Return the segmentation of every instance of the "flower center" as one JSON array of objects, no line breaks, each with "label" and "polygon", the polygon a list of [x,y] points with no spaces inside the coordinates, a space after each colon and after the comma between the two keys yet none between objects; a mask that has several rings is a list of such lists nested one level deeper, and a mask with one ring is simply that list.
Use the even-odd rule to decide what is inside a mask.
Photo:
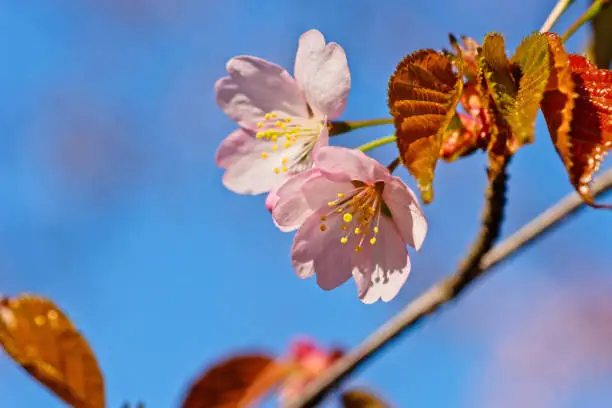
[{"label": "flower center", "polygon": [[320,230],[324,232],[327,228],[325,221],[331,216],[341,216],[343,222],[340,228],[343,232],[339,243],[346,244],[351,240],[356,252],[361,252],[363,248],[363,243],[367,239],[371,245],[376,244],[379,231],[381,212],[384,212],[384,204],[382,200],[382,195],[383,183],[378,183],[371,185],[358,181],[351,182],[357,188],[347,194],[341,192],[337,193],[335,201],[328,201],[328,206],[333,209],[327,215],[321,216],[321,221]]},{"label": "flower center", "polygon": [[276,152],[283,149],[287,150],[297,144],[300,148],[289,151],[287,155],[281,156],[280,165],[272,170],[277,174],[292,170],[292,172],[299,172],[309,167],[310,161],[310,154],[315,146],[321,131],[322,123],[311,119],[284,117],[280,117],[275,113],[268,113],[264,115],[264,120],[257,123],[257,127],[261,130],[256,133],[256,138],[270,142],[270,149],[261,153],[262,159],[266,160],[270,156],[271,152]]}]

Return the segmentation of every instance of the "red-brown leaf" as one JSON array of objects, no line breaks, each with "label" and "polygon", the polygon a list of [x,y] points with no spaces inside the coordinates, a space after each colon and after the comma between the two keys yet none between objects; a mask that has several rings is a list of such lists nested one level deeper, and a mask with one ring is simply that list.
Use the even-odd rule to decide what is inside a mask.
[{"label": "red-brown leaf", "polygon": [[417,180],[423,201],[428,204],[433,198],[432,184],[436,165],[439,158],[445,132],[454,115],[461,92],[463,83],[462,58],[456,58],[457,72],[455,72],[450,56],[432,50],[420,50],[406,57],[397,67],[389,83],[389,105],[396,129],[397,143],[403,163]]},{"label": "red-brown leaf", "polygon": [[191,385],[181,408],[245,408],[251,406],[254,402],[265,394],[288,374],[288,367],[268,356],[257,354],[235,356],[220,362],[209,369]]},{"label": "red-brown leaf", "polygon": [[598,170],[605,155],[612,147],[612,70],[599,69],[586,58],[578,55],[569,55],[566,66],[569,67],[576,97],[572,108],[571,121],[569,133],[565,134],[568,116],[567,112],[568,100],[568,89],[564,92],[560,90],[563,83],[569,80],[559,80],[557,88],[547,92],[542,103],[542,109],[548,125],[555,146],[568,171],[570,180],[579,193],[587,203],[595,207],[606,208],[612,208],[610,205],[594,204],[590,188],[594,175]]}]

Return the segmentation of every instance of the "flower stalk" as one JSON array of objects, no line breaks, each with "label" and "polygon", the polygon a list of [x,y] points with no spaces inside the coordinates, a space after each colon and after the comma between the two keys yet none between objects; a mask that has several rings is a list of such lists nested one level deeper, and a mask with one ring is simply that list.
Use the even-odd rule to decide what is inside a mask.
[{"label": "flower stalk", "polygon": [[379,118],[375,119],[356,121],[333,121],[329,123],[329,135],[334,136],[349,132],[355,130],[368,127],[384,125],[391,124],[393,123],[393,118]]},{"label": "flower stalk", "polygon": [[358,147],[358,149],[362,151],[362,152],[366,152],[387,144],[395,142],[397,138],[396,137],[395,135],[390,135],[392,136],[388,136],[373,140]]}]

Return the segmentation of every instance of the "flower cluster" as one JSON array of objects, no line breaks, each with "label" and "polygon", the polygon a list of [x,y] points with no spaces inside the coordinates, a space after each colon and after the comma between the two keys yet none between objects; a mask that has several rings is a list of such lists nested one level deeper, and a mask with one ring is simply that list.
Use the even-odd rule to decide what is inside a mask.
[{"label": "flower cluster", "polygon": [[356,283],[360,299],[365,303],[391,300],[403,285],[410,271],[410,262],[406,245],[419,249],[426,235],[427,223],[414,193],[387,168],[358,150],[328,146],[330,123],[344,112],[351,81],[345,51],[336,43],[327,43],[318,30],[310,30],[301,36],[295,62],[294,78],[284,69],[267,61],[251,56],[233,57],[227,64],[228,75],[216,83],[216,100],[223,111],[240,126],[223,141],[216,154],[216,164],[226,170],[222,181],[228,189],[241,194],[255,194],[268,193],[266,204],[277,227],[284,232],[297,230],[291,252],[292,263],[298,277],[305,278],[315,275],[319,287],[330,291],[353,277]]}]

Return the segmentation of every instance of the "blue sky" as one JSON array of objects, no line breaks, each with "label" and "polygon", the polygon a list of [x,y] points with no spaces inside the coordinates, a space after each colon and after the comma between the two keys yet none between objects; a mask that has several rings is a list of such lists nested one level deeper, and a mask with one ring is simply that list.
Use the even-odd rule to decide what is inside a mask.
[{"label": "blue sky", "polygon": [[[235,126],[214,104],[213,83],[224,74],[225,61],[237,54],[258,55],[291,69],[299,35],[312,27],[321,30],[329,40],[339,42],[347,52],[353,85],[344,119],[355,120],[388,116],[385,86],[399,59],[417,49],[447,47],[447,33],[465,34],[480,40],[489,30],[504,33],[509,50],[543,23],[554,2],[468,0],[461,2],[311,0],[307,2],[229,0],[222,2],[190,0],[5,0],[0,11],[0,125],[0,292],[11,295],[26,291],[51,297],[65,310],[91,342],[105,374],[109,408],[140,399],[150,408],[177,406],[188,383],[206,364],[234,351],[257,348],[280,354],[295,335],[307,334],[324,344],[355,345],[422,290],[453,269],[476,232],[484,183],[485,156],[478,155],[451,165],[438,166],[435,202],[425,208],[431,230],[421,253],[413,256],[413,274],[396,300],[388,304],[362,305],[351,282],[332,292],[322,292],[313,281],[296,278],[289,263],[290,235],[276,231],[260,197],[237,196],[224,188],[213,158],[217,145]],[[440,407],[486,406],[485,398],[501,398],[491,383],[506,390],[522,390],[520,378],[508,378],[497,362],[499,345],[522,332],[522,323],[537,315],[541,304],[559,291],[571,294],[576,282],[612,290],[609,280],[611,215],[588,209],[544,241],[531,247],[478,284],[465,298],[390,348],[354,378],[354,384],[368,384],[399,406]],[[503,232],[509,233],[571,190],[563,167],[552,147],[542,117],[538,119],[536,143],[523,149],[512,163],[508,213]],[[3,408],[60,407],[56,400],[2,355],[0,359],[0,404]],[[612,398],[610,366],[587,385],[560,388],[569,407],[601,407]],[[393,132],[389,126],[339,136],[334,142],[350,147]],[[395,156],[393,145],[372,153],[385,164]],[[585,5],[582,0],[559,24],[565,28]],[[583,29],[567,45],[577,52],[586,39]],[[566,301],[570,307],[590,300],[586,290]],[[415,187],[404,169],[398,173]],[[576,330],[591,330],[590,326],[577,324]]]}]

